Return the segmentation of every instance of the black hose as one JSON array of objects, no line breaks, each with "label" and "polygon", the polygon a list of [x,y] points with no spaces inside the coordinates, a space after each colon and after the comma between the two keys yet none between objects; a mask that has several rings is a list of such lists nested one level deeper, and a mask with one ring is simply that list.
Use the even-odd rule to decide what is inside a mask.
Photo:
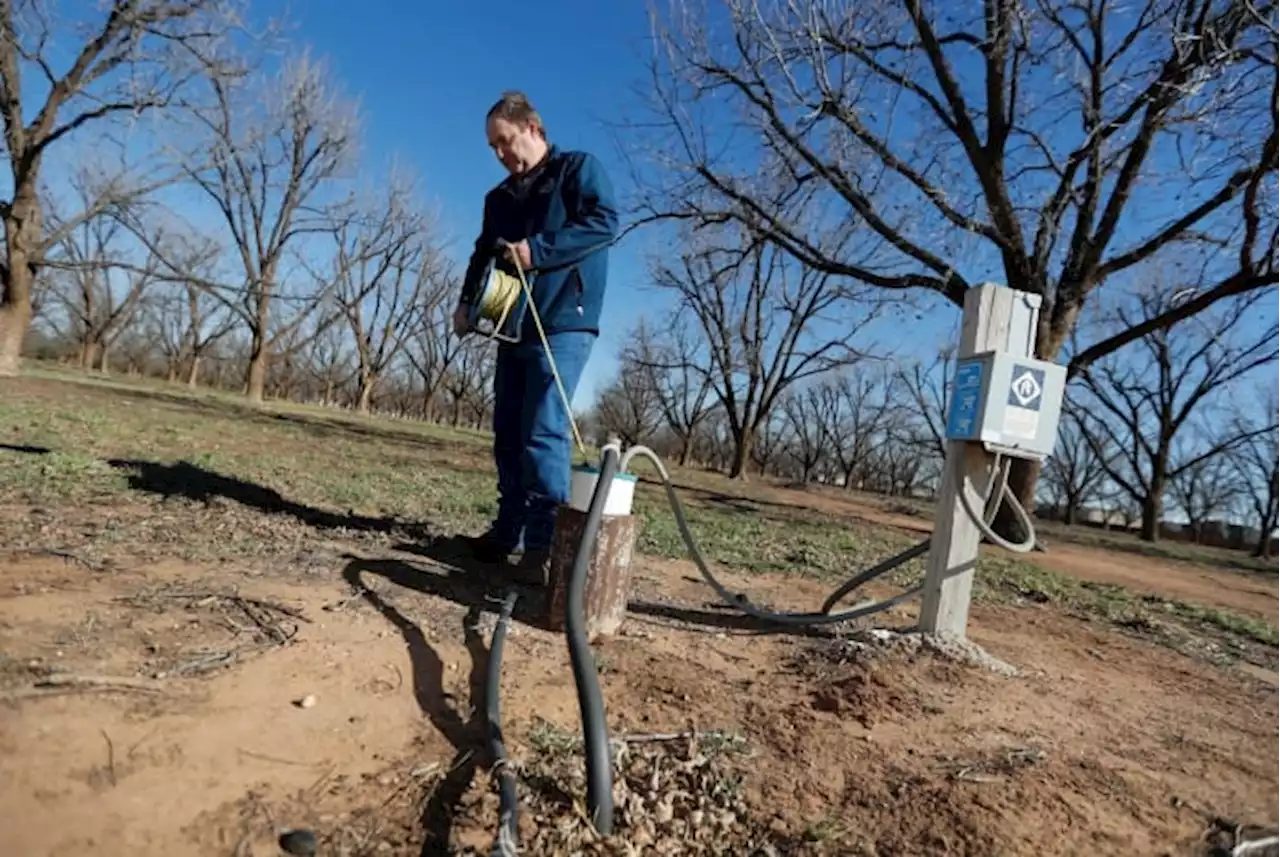
[{"label": "black hose", "polygon": [[509,767],[502,733],[499,701],[501,682],[501,666],[505,638],[518,595],[513,590],[504,599],[491,641],[485,691],[488,738],[493,765],[499,776],[499,825],[491,853],[493,857],[515,857],[518,853],[518,829],[516,777]]},{"label": "black hose", "polygon": [[603,699],[597,676],[596,666],[586,630],[585,595],[589,567],[609,489],[619,466],[619,453],[616,447],[607,446],[604,451],[597,483],[592,496],[568,587],[565,611],[566,636],[577,690],[584,733],[584,749],[587,779],[587,806],[592,822],[599,834],[611,835],[613,822],[612,765]]},{"label": "black hose", "polygon": [[822,607],[822,614],[829,614],[844,597],[862,585],[929,551],[932,539],[927,539],[906,550],[885,560],[873,567],[861,572],[844,583],[827,598]]}]

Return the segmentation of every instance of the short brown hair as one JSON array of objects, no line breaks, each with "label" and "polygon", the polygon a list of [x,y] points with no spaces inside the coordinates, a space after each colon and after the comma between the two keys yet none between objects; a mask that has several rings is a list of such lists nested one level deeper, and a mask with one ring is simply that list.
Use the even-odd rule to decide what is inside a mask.
[{"label": "short brown hair", "polygon": [[496,103],[491,107],[486,115],[486,120],[499,118],[512,123],[521,124],[532,122],[539,133],[545,139],[546,131],[540,116],[523,92],[515,90],[504,91]]}]

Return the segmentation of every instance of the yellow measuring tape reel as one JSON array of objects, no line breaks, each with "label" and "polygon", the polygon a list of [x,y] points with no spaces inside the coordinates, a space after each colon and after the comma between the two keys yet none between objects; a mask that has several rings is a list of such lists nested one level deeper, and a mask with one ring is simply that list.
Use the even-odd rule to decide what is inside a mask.
[{"label": "yellow measuring tape reel", "polygon": [[526,309],[531,311],[541,343],[549,364],[579,452],[586,458],[587,450],[572,411],[571,402],[560,375],[536,306],[533,301],[531,288],[518,261],[513,260],[518,276],[512,276],[499,268],[495,260],[490,260],[485,269],[482,288],[475,304],[468,309],[470,330],[488,338],[515,344],[520,343],[522,322]]},{"label": "yellow measuring tape reel", "polygon": [[520,341],[520,328],[526,306],[527,299],[521,277],[512,276],[498,267],[496,260],[490,260],[484,272],[481,291],[474,305],[469,308],[469,323],[472,331],[488,338],[515,344]]}]

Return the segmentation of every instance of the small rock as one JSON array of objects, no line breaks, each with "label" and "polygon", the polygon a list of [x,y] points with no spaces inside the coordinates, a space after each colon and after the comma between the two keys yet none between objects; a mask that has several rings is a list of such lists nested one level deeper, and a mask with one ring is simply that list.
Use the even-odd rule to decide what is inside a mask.
[{"label": "small rock", "polygon": [[314,857],[317,847],[317,840],[314,832],[304,829],[287,831],[279,837],[279,845],[285,852],[298,857]]},{"label": "small rock", "polygon": [[314,707],[317,703],[317,697],[313,694],[308,694],[295,702],[296,706],[303,709],[309,709]]}]

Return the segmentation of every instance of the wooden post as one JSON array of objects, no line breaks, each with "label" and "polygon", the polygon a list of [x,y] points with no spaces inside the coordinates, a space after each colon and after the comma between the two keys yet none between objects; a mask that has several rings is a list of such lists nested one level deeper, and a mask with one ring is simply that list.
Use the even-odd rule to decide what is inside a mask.
[{"label": "wooden post", "polygon": [[[586,626],[589,639],[593,642],[599,637],[616,634],[625,616],[629,597],[630,570],[638,526],[636,518],[630,515],[604,515],[601,520],[589,568],[585,596]],[[587,514],[566,504],[558,509],[553,539],[548,583],[547,626],[550,630],[563,630],[567,592],[573,565],[586,521]]]},{"label": "wooden post", "polygon": [[[974,574],[981,540],[980,531],[961,504],[955,462],[960,458],[973,485],[986,485],[994,459],[979,443],[948,441],[942,484],[939,490],[918,626],[925,632],[960,638],[965,637]],[[957,359],[992,350],[1001,350],[1020,357],[1033,357],[1041,296],[989,283],[985,283],[966,292],[962,328]],[[973,505],[981,509],[981,501],[975,500]]]}]

